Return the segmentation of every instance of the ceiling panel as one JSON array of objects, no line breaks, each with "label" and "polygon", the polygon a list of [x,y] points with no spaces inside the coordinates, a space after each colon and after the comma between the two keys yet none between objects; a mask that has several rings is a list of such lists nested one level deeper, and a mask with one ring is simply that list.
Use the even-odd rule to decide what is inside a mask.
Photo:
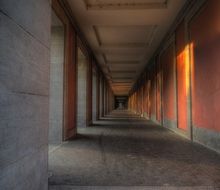
[{"label": "ceiling panel", "polygon": [[115,71],[110,71],[112,79],[113,78],[126,78],[133,79],[136,73],[137,72],[132,70],[124,71],[119,70]]},{"label": "ceiling panel", "polygon": [[84,0],[86,7],[89,10],[104,10],[109,9],[113,10],[122,9],[157,9],[166,8],[167,6],[167,0],[107,0],[109,1],[103,0]]},{"label": "ceiling panel", "polygon": [[94,29],[97,39],[98,42],[101,47],[106,47],[113,48],[111,47],[126,48],[131,48],[144,47],[149,46],[153,39],[154,34],[156,30],[156,26],[152,25],[142,26],[134,25],[132,26],[94,26]]},{"label": "ceiling panel", "polygon": [[[125,66],[121,65],[123,66],[115,65],[109,65],[109,67],[110,71],[117,70],[123,71],[125,68]],[[138,66],[134,65],[126,65],[126,68],[130,70],[136,70],[136,67]]]},{"label": "ceiling panel", "polygon": [[123,61],[121,62],[128,61],[140,61],[141,57],[143,56],[139,54],[105,54],[106,60],[108,62]]},{"label": "ceiling panel", "polygon": [[108,65],[117,66],[137,66],[139,63],[139,61],[108,61],[108,63],[107,61]]}]

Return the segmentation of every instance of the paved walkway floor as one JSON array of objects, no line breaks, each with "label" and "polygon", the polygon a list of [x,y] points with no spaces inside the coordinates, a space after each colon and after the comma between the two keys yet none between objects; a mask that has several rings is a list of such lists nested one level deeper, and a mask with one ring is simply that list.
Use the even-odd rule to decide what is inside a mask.
[{"label": "paved walkway floor", "polygon": [[78,138],[64,143],[49,154],[49,170],[51,174],[49,180],[50,190],[67,190],[78,189],[87,190],[116,189],[123,190],[127,189],[132,190],[152,189],[167,190],[182,189],[180,190],[203,189],[220,189],[220,155],[199,145],[189,141],[164,128],[158,126],[126,111],[115,111],[110,115],[95,123],[94,126],[78,130]]}]

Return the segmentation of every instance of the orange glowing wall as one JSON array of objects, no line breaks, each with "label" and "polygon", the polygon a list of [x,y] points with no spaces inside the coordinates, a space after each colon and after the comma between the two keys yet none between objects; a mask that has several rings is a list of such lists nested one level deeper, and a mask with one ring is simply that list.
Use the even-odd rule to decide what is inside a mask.
[{"label": "orange glowing wall", "polygon": [[216,131],[220,131],[220,0],[208,0],[204,8],[192,19],[189,26],[190,36],[191,43],[193,44],[192,57],[193,62],[192,63],[192,121],[194,126],[201,128],[207,128]]},{"label": "orange glowing wall", "polygon": [[177,107],[178,111],[177,112],[178,124],[178,128],[185,130],[187,130],[187,89],[185,88],[188,88],[187,83],[187,81],[189,77],[187,74],[188,73],[187,69],[188,69],[186,58],[187,59],[185,52],[185,45],[186,47],[185,39],[185,24],[183,20],[178,27],[176,31],[176,64],[177,84]]},{"label": "orange glowing wall", "polygon": [[175,58],[174,49],[174,44],[172,43],[162,54],[160,58],[162,68],[163,72],[162,86],[163,98],[163,118],[171,121],[175,120],[175,93],[174,82],[175,78],[174,63]]}]

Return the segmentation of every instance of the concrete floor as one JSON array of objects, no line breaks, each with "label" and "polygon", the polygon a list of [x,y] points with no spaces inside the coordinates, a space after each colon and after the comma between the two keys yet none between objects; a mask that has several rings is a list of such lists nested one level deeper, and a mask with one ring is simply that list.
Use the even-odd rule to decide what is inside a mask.
[{"label": "concrete floor", "polygon": [[117,189],[121,190],[128,189],[134,189],[138,190],[147,189],[180,189],[184,190],[193,189],[220,189],[220,155],[197,144],[192,143],[168,130],[160,127],[149,121],[144,120],[128,112],[120,111],[116,111],[111,115],[99,121],[92,127],[80,129],[79,134],[77,139],[64,143],[59,147],[50,152],[49,157],[49,170],[51,173],[49,180],[50,190],[93,189]]}]

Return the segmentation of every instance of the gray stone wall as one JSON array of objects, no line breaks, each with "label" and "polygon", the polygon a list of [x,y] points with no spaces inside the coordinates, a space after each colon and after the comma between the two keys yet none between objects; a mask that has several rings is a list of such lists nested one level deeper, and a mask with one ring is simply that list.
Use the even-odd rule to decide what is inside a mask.
[{"label": "gray stone wall", "polygon": [[78,50],[78,54],[77,71],[77,128],[87,127],[86,126],[86,106],[87,100],[86,102],[87,96],[86,98],[87,92],[87,62],[86,57],[82,54],[81,50]]},{"label": "gray stone wall", "polygon": [[104,97],[103,101],[103,105],[104,117],[106,114],[106,82],[104,82],[103,91],[103,97]]},{"label": "gray stone wall", "polygon": [[208,148],[213,150],[219,153],[220,155],[220,133],[212,130],[200,127],[194,126],[193,127],[193,139],[194,141],[199,143],[207,147]]},{"label": "gray stone wall", "polygon": [[49,106],[48,102],[49,86],[49,59],[50,49],[49,45],[50,37],[50,16],[51,8],[48,0],[22,0],[18,1],[10,0],[1,0],[0,3],[0,92],[0,183],[0,189],[5,190],[46,190],[48,187],[47,168],[48,158],[48,146]]},{"label": "gray stone wall", "polygon": [[100,80],[99,86],[100,84],[99,91],[99,117],[102,117],[103,101],[102,102],[103,92],[103,82],[101,77],[100,79],[99,82]]},{"label": "gray stone wall", "polygon": [[50,112],[49,123],[50,121],[49,130],[49,143],[52,144],[60,144],[62,141],[63,118],[63,83],[64,57],[64,27],[62,26],[54,26],[51,30],[51,52],[50,57],[51,55],[50,68],[50,96],[49,100],[50,106]]},{"label": "gray stone wall", "polygon": [[92,78],[93,82],[92,85],[92,121],[96,121],[97,111],[97,75],[95,70],[93,70],[93,74]]}]

